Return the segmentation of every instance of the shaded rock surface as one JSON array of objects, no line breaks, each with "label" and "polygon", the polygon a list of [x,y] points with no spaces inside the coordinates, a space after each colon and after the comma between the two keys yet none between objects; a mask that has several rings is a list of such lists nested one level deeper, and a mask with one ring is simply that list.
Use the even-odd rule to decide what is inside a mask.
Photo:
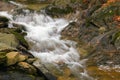
[{"label": "shaded rock surface", "polygon": [[32,75],[27,74],[22,72],[16,71],[0,71],[0,80],[44,80],[44,78],[37,76],[36,77]]},{"label": "shaded rock surface", "polygon": [[65,80],[63,79],[70,80],[77,80],[77,78],[73,75],[71,70],[67,67],[67,65],[61,63],[59,67],[53,64],[49,63],[42,63],[38,60],[37,60],[32,64],[35,66],[41,71],[42,71],[44,75],[49,79],[47,80]]}]

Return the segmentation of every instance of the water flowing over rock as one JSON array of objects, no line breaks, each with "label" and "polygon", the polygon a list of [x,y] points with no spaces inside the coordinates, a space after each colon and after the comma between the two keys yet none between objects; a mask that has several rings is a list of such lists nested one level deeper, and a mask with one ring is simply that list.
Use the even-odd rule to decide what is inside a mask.
[{"label": "water flowing over rock", "polygon": [[[23,15],[22,14],[14,16],[15,22],[18,24],[24,25],[26,29],[27,34],[26,39],[28,42],[30,47],[30,51],[34,57],[38,58],[37,63],[33,63],[35,67],[36,66],[37,67],[48,77],[47,74],[49,74],[49,73],[57,78],[60,76],[63,77],[64,73],[63,74],[64,70],[63,70],[61,75],[62,65],[66,64],[66,68],[69,67],[71,72],[72,69],[71,75],[74,75],[74,70],[76,67],[81,68],[83,72],[80,72],[78,71],[77,77],[83,79],[90,79],[85,70],[79,62],[80,58],[79,54],[75,48],[76,48],[75,45],[76,45],[75,42],[67,40],[68,41],[61,40],[60,38],[60,34],[61,30],[67,26],[70,22],[64,19],[52,19],[52,18],[48,16],[43,14],[34,13],[31,13]],[[55,70],[56,71],[52,71],[53,67]],[[77,78],[76,77],[72,78],[77,80]],[[44,71],[45,70],[47,70],[49,71],[45,71],[45,74]],[[67,78],[71,78],[73,77],[69,77]],[[42,66],[42,67],[39,66],[43,65]],[[49,66],[51,65],[52,67]],[[76,71],[75,74],[76,76]],[[58,74],[59,76],[57,76]],[[43,69],[44,68],[46,69]]]},{"label": "water flowing over rock", "polygon": [[[16,49],[3,49],[0,53],[0,64],[3,68],[9,62],[10,70],[15,68],[26,73],[33,75],[38,76],[38,74],[42,75],[46,80],[116,80],[120,79],[119,75],[120,75],[120,37],[120,29],[119,31],[120,26],[119,22],[120,22],[120,0],[64,0],[66,1],[60,0],[14,0],[10,1],[8,0],[9,3],[16,6],[17,8],[11,11],[10,15],[6,12],[0,12],[1,17],[0,18],[0,31],[2,34],[13,35],[17,41],[17,46],[11,46]],[[21,55],[22,54],[30,53],[34,56],[29,56]],[[9,46],[9,44],[2,44],[7,42],[2,41],[1,44],[6,47],[6,45]],[[14,53],[12,56],[13,51],[21,53]],[[36,7],[36,6],[37,6],[43,3],[40,7]]]}]

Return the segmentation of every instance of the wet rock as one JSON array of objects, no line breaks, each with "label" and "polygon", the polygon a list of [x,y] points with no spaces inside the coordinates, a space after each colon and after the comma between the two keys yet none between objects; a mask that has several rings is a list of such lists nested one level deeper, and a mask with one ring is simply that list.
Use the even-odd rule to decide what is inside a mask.
[{"label": "wet rock", "polygon": [[19,53],[17,52],[10,52],[6,54],[7,58],[7,64],[8,66],[13,65],[18,62],[19,58]]},{"label": "wet rock", "polygon": [[[17,26],[19,25],[15,26],[14,28],[0,28],[0,33],[1,31],[0,35],[1,33],[0,37],[1,36],[0,38],[1,42],[0,47],[1,45],[0,49],[5,51],[6,49],[7,51],[10,50],[8,51],[18,50],[22,52],[22,53],[32,57],[34,57],[28,52],[29,46],[27,42],[24,37],[26,34],[27,33],[22,32],[22,25]],[[8,39],[9,37],[9,41]]]},{"label": "wet rock", "polygon": [[62,30],[61,35],[62,35],[62,39],[67,39],[77,41],[78,40],[79,32],[79,25],[75,22],[73,22],[69,24],[66,28]]},{"label": "wet rock", "polygon": [[[20,46],[22,46],[24,51],[28,51],[27,50],[29,47],[27,42],[24,38],[24,37],[26,34],[22,32],[22,31],[21,27],[16,27],[14,28],[0,28],[1,36],[5,36],[4,37],[0,37],[2,38],[0,39],[4,41],[0,41],[3,43],[3,42],[7,45],[16,49],[16,48],[20,48]],[[9,39],[10,40],[7,39],[8,37]],[[4,38],[5,40],[3,40]],[[5,34],[6,33],[8,34]],[[8,43],[9,43],[9,44],[8,45]],[[15,46],[15,44],[16,44],[16,45]]]},{"label": "wet rock", "polygon": [[25,62],[19,62],[18,65],[20,69],[28,73],[33,74],[37,74],[37,71],[35,67]]},{"label": "wet rock", "polygon": [[26,31],[26,30],[25,26],[20,24],[14,23],[13,22],[13,26],[14,26],[16,30],[14,30],[20,33],[22,32],[22,30]]},{"label": "wet rock", "polygon": [[[77,80],[74,75],[72,74],[72,71],[67,67],[67,65],[64,64],[64,63],[58,63],[58,65],[55,65],[54,63],[42,63],[40,61],[37,60],[32,64],[37,67],[40,71],[42,71],[44,75],[45,75],[49,80],[62,80],[62,79],[66,79],[66,80]],[[59,66],[58,66],[59,65]]]},{"label": "wet rock", "polygon": [[8,25],[9,19],[3,16],[0,16],[0,28],[4,28],[8,27]]},{"label": "wet rock", "polygon": [[0,80],[44,80],[44,78],[39,76],[32,75],[28,74],[18,71],[6,71],[2,70],[1,72],[0,70]]},{"label": "wet rock", "polygon": [[[45,76],[47,79],[52,80],[57,80],[56,76],[54,76],[52,72],[49,71],[49,68],[45,68],[47,67],[43,64],[39,64],[41,63],[37,60],[32,64],[39,69]],[[51,68],[52,69],[53,71],[53,68]],[[52,64],[51,63],[51,65],[52,65]],[[49,64],[49,66],[50,66],[50,65]],[[54,68],[55,68],[55,67],[54,66]],[[54,70],[54,71],[55,71],[56,70]],[[58,72],[59,74],[59,71]]]}]

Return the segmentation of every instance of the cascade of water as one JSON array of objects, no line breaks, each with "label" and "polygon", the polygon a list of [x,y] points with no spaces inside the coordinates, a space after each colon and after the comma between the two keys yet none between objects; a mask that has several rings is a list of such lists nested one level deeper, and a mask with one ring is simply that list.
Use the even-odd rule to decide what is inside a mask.
[{"label": "cascade of water", "polygon": [[[88,77],[87,73],[80,61],[80,57],[78,52],[77,51],[75,47],[75,42],[67,40],[61,40],[60,37],[61,36],[60,33],[69,23],[70,22],[64,19],[53,19],[50,17],[46,15],[34,13],[28,13],[30,14],[22,15],[18,15],[14,16],[14,21],[12,22],[19,24],[23,24],[25,26],[27,34],[26,39],[28,41],[31,48],[30,53],[31,51],[32,55],[38,58],[39,58],[42,63],[49,63],[58,65],[59,63],[63,63],[68,65],[68,66],[72,71],[72,72],[78,76],[82,75],[82,77]],[[84,70],[83,72],[79,72],[79,70],[80,68]],[[90,80],[90,78],[88,79]]]}]

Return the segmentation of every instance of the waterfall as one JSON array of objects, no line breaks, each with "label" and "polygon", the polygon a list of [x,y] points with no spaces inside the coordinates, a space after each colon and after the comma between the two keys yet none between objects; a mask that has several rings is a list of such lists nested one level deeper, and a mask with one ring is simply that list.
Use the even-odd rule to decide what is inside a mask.
[{"label": "waterfall", "polygon": [[[60,39],[61,35],[60,34],[63,29],[67,26],[68,26],[71,21],[66,20],[61,18],[57,19],[57,18],[54,19],[44,14],[33,12],[35,13],[29,13],[28,11],[24,11],[26,12],[26,15],[21,14],[13,16],[12,22],[15,23],[24,25],[26,29],[27,36],[25,37],[28,42],[30,46],[30,51],[34,57],[38,58],[42,63],[49,63],[54,64],[58,66],[60,65],[58,64],[66,64],[71,70],[74,74],[81,78],[81,80],[89,80],[91,79],[87,74],[86,70],[84,69],[84,65],[81,64],[84,63],[84,59],[83,61],[80,61],[80,56],[75,47],[76,43],[72,41],[66,40],[62,40]],[[83,72],[79,72],[79,69],[83,69]],[[83,78],[83,77],[87,77],[87,79]],[[1,12],[0,14],[2,14]],[[82,79],[81,77],[82,76]]]}]

